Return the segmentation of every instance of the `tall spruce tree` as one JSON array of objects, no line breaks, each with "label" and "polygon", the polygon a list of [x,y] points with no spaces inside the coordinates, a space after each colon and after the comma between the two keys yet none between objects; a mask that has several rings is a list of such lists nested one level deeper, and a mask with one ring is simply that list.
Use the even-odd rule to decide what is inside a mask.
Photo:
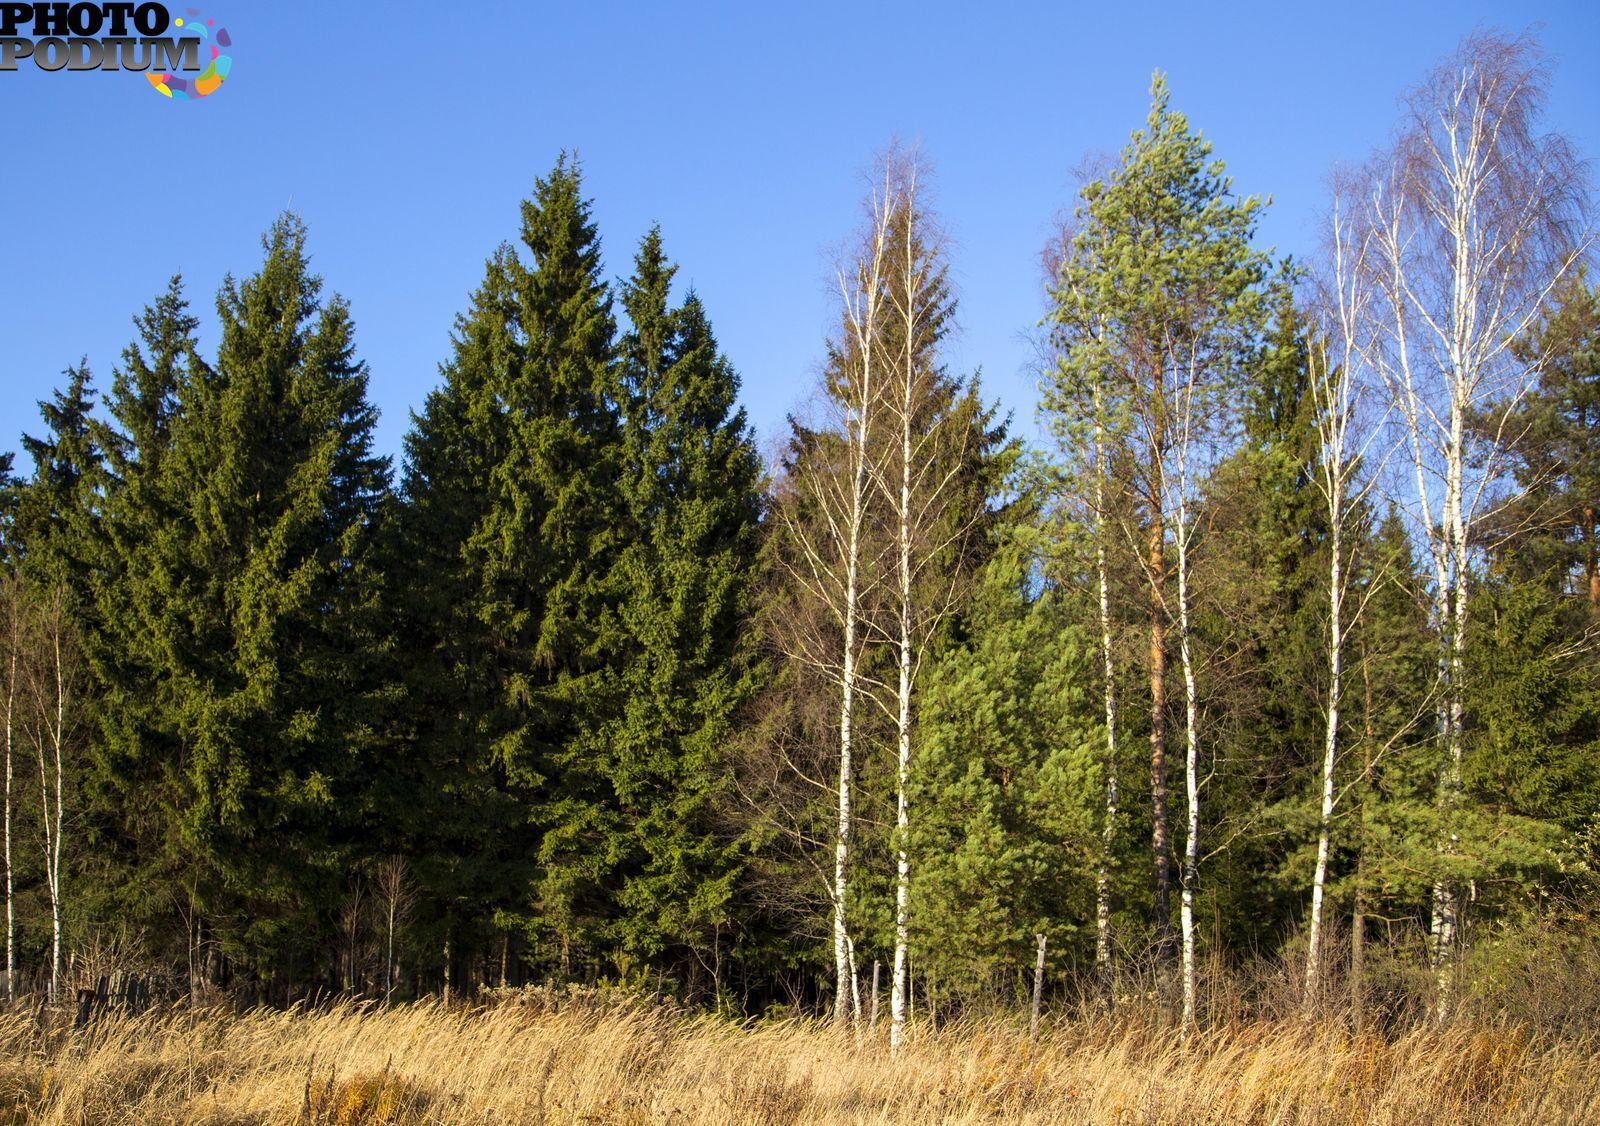
[{"label": "tall spruce tree", "polygon": [[507,458],[509,421],[491,381],[513,364],[516,300],[511,281],[514,254],[502,246],[491,259],[469,310],[457,318],[453,357],[443,368],[444,382],[428,396],[405,439],[405,478],[392,561],[396,580],[389,585],[401,651],[412,654],[403,671],[410,753],[387,761],[381,782],[385,831],[396,851],[409,857],[428,898],[419,924],[435,951],[453,939],[459,951],[470,933],[487,942],[495,912],[525,905],[529,883],[528,858],[536,848],[524,798],[490,750],[491,718],[499,707],[503,684],[493,665],[500,651],[475,602],[478,577],[465,558],[466,543],[490,509],[492,471]]},{"label": "tall spruce tree", "polygon": [[726,756],[735,712],[751,695],[754,677],[741,642],[749,605],[760,504],[761,466],[742,410],[736,404],[738,377],[718,349],[702,304],[692,291],[676,309],[669,304],[674,268],[665,257],[658,228],[642,241],[621,299],[631,326],[622,339],[623,419],[619,489],[625,538],[611,576],[619,630],[609,678],[610,713],[594,730],[592,761],[601,763],[615,806],[606,812],[616,879],[617,943],[630,958],[655,958],[673,949],[680,969],[717,962],[736,866],[729,841],[714,823],[726,778]]},{"label": "tall spruce tree", "polygon": [[172,885],[181,885],[184,850],[178,847],[170,812],[179,806],[170,767],[177,761],[175,685],[162,654],[171,632],[161,610],[173,602],[176,555],[193,528],[178,504],[187,485],[170,473],[166,460],[172,447],[174,414],[187,386],[209,375],[197,352],[197,319],[189,312],[179,277],[172,278],[166,290],[135,320],[137,339],[126,348],[105,404],[110,418],[96,422],[107,461],[104,531],[104,564],[95,593],[99,628],[86,642],[101,704],[89,779],[89,826],[96,844],[88,886],[96,896],[96,912],[145,926],[158,944],[171,932]]},{"label": "tall spruce tree", "polygon": [[[366,399],[367,369],[356,357],[349,308],[340,297],[321,299],[321,280],[310,272],[304,224],[285,214],[265,234],[262,268],[241,282],[228,278],[217,299],[222,339],[215,365],[178,386],[170,449],[160,458],[171,517],[150,561],[161,596],[144,612],[172,694],[166,734],[176,752],[165,763],[175,841],[185,855],[190,901],[226,954],[263,978],[305,982],[316,970],[317,939],[326,933],[350,858],[370,763],[379,689],[370,663],[380,648],[373,615],[376,527],[387,486],[387,462],[370,451],[376,412]],[[182,315],[169,307],[168,327],[183,338]]]},{"label": "tall spruce tree", "polygon": [[[407,542],[429,563],[416,635],[430,646],[445,680],[422,722],[432,769],[454,792],[437,830],[453,836],[470,872],[449,863],[431,879],[453,904],[440,937],[478,935],[490,921],[570,967],[594,939],[607,911],[593,892],[606,853],[595,811],[606,808],[603,776],[582,758],[580,736],[594,720],[605,657],[617,634],[616,614],[607,608],[608,578],[621,537],[617,489],[621,426],[611,299],[600,272],[600,246],[576,162],[563,156],[522,207],[522,241],[531,259],[526,265],[509,246],[495,253],[470,311],[458,320],[454,354],[407,440]],[[476,820],[486,812],[498,831],[475,860]]]},{"label": "tall spruce tree", "polygon": [[14,452],[2,452],[0,456],[0,564],[8,565],[14,560],[15,542],[15,516],[20,484],[14,473]]}]

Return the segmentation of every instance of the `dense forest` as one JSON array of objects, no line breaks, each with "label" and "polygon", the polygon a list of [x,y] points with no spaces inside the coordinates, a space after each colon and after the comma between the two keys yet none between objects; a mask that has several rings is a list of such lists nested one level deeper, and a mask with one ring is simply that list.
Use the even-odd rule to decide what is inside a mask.
[{"label": "dense forest", "polygon": [[[1026,444],[975,375],[945,362],[959,297],[923,154],[893,147],[875,163],[861,221],[836,265],[836,329],[792,369],[819,374],[769,459],[759,452],[708,308],[676,282],[669,232],[650,230],[612,281],[576,159],[562,156],[522,204],[517,239],[492,250],[396,463],[379,454],[352,309],[314,273],[307,229],[290,213],[270,225],[259,264],[218,291],[212,353],[179,277],[144,310],[108,384],[76,362],[0,470],[0,608],[7,990],[58,990],[111,969],[275,1005],[340,992],[395,999],[550,981],[615,984],[741,1015],[788,1009],[903,1027],[912,1011],[1153,995],[1185,1026],[1275,990],[1307,1008],[1350,999],[1358,1013],[1435,1012],[1516,995],[1547,962],[1600,952],[1600,292],[1584,274],[1594,237],[1585,164],[1540,118],[1551,70],[1533,40],[1479,33],[1404,98],[1394,135],[1331,178],[1320,251],[1290,262],[1257,245],[1265,197],[1241,194],[1157,74],[1147,120],[1065,200],[1033,310],[1047,443]],[[1251,967],[1254,995],[1215,987]]]}]

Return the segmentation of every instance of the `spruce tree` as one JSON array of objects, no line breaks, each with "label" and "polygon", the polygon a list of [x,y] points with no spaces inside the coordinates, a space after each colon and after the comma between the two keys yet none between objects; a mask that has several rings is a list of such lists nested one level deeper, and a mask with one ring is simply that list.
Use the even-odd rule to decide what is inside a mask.
[{"label": "spruce tree", "polygon": [[104,484],[104,454],[97,440],[92,415],[95,395],[92,376],[86,359],[62,372],[66,383],[38,406],[46,429],[43,437],[22,436],[22,444],[34,464],[34,471],[16,500],[14,532],[30,582],[43,587],[63,586],[74,614],[83,615],[91,600],[98,550],[99,506]]},{"label": "spruce tree", "polygon": [[603,764],[614,807],[607,812],[616,841],[606,848],[616,865],[617,942],[631,958],[655,958],[671,947],[687,965],[686,947],[713,963],[736,869],[730,843],[715,826],[734,714],[752,692],[752,674],[740,641],[747,617],[759,514],[760,465],[742,410],[735,404],[739,379],[717,345],[702,304],[692,291],[676,309],[668,302],[675,269],[667,260],[656,228],[643,241],[621,298],[631,327],[622,339],[623,419],[619,488],[625,537],[611,575],[619,631],[609,682],[613,705],[595,732],[594,759]]},{"label": "spruce tree", "polygon": [[[338,296],[322,300],[320,279],[310,272],[304,224],[286,214],[265,235],[261,270],[241,282],[228,278],[217,299],[222,341],[214,366],[179,384],[170,448],[161,459],[170,518],[152,562],[163,597],[150,609],[150,623],[172,692],[168,733],[177,753],[166,762],[175,842],[186,855],[191,902],[229,955],[261,975],[306,979],[344,880],[370,764],[380,687],[371,662],[380,648],[373,608],[376,527],[387,486],[387,462],[370,451],[376,412],[367,400],[367,367],[356,358],[349,306]],[[183,335],[180,314],[169,327]]]},{"label": "spruce tree", "polygon": [[529,262],[506,246],[495,255],[469,312],[458,321],[453,356],[407,441],[407,537],[430,563],[420,619],[411,626],[447,679],[424,724],[432,769],[459,790],[441,824],[466,845],[475,837],[476,798],[491,795],[492,844],[474,873],[435,872],[438,881],[469,875],[451,894],[457,905],[441,923],[443,938],[490,921],[557,955],[564,969],[593,941],[606,910],[593,894],[604,839],[593,812],[606,806],[602,778],[583,757],[579,735],[588,727],[617,622],[607,607],[607,580],[621,534],[616,488],[621,428],[611,299],[600,272],[600,246],[576,162],[563,156],[522,207],[522,240]]},{"label": "spruce tree", "polygon": [[94,595],[99,627],[87,646],[101,703],[90,776],[90,829],[96,844],[88,887],[97,895],[96,912],[150,927],[155,942],[170,934],[172,886],[180,883],[184,851],[177,849],[170,814],[180,801],[172,787],[171,766],[178,758],[175,685],[162,654],[173,633],[162,612],[174,600],[175,556],[193,528],[177,505],[187,484],[164,471],[173,440],[173,415],[188,383],[205,379],[207,372],[197,353],[197,320],[189,313],[179,277],[174,277],[161,295],[135,320],[137,339],[126,348],[106,402],[109,419],[96,421],[107,462],[104,531],[104,566]]},{"label": "spruce tree", "polygon": [[13,452],[2,452],[0,456],[0,564],[9,565],[14,562],[16,549],[15,536],[15,516],[20,484],[13,471],[14,457]]}]

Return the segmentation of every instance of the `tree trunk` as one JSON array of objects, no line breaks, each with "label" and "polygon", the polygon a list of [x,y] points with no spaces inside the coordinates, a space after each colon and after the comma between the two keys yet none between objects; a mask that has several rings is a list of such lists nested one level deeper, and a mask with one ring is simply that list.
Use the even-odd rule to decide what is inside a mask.
[{"label": "tree trunk", "polygon": [[1105,478],[1105,451],[1099,415],[1099,388],[1095,392],[1096,418],[1094,435],[1096,467],[1095,494],[1096,574],[1098,589],[1105,724],[1105,812],[1096,875],[1096,962],[1102,1001],[1108,1011],[1113,1003],[1114,979],[1110,925],[1110,871],[1115,841],[1115,828],[1119,803],[1119,786],[1117,752],[1117,707],[1112,629],[1109,600],[1109,581],[1104,530]]},{"label": "tree trunk", "polygon": [[842,1025],[852,1019],[850,1008],[850,977],[849,940],[846,915],[849,852],[852,812],[852,733],[855,681],[855,638],[856,560],[852,557],[848,566],[849,576],[847,588],[840,721],[840,749],[834,877],[832,892],[834,915],[834,951],[836,967],[835,1022]]},{"label": "tree trunk", "polygon": [[1036,936],[1037,940],[1037,949],[1031,1008],[1029,1038],[1031,1043],[1036,1040],[1041,1013],[1043,984],[1045,967],[1047,935],[1041,933]]},{"label": "tree trunk", "polygon": [[872,401],[870,347],[862,360],[866,367],[851,440],[854,446],[852,474],[843,616],[843,638],[840,722],[840,764],[838,788],[838,820],[835,847],[835,867],[833,891],[836,980],[835,1022],[841,1024],[860,1021],[859,991],[854,981],[846,912],[848,894],[850,837],[852,828],[853,730],[857,673],[857,638],[860,592],[860,556],[866,504],[868,427]]},{"label": "tree trunk", "polygon": [[[890,1055],[896,1054],[904,1034],[906,989],[906,961],[908,950],[909,862],[909,830],[908,787],[911,746],[912,702],[912,593],[910,508],[911,500],[912,417],[911,412],[912,358],[908,353],[904,375],[905,400],[902,404],[902,445],[898,540],[898,570],[900,590],[896,792],[897,796],[896,835],[895,947],[891,995]],[[912,343],[908,332],[908,351]]]},{"label": "tree trunk", "polygon": [[1332,818],[1334,810],[1334,781],[1340,712],[1343,634],[1342,549],[1342,509],[1338,485],[1330,491],[1330,617],[1328,641],[1329,697],[1325,724],[1318,848],[1314,879],[1302,1002],[1307,1013],[1311,1013],[1316,1001],[1320,974],[1323,907],[1331,843]]},{"label": "tree trunk", "polygon": [[1591,606],[1600,605],[1600,553],[1597,549],[1595,530],[1597,514],[1595,506],[1585,506],[1583,510],[1584,523],[1583,534],[1585,549],[1586,596]]},{"label": "tree trunk", "polygon": [[[1185,778],[1187,805],[1187,820],[1181,895],[1183,1006],[1182,1025],[1186,1033],[1194,1027],[1196,1013],[1196,943],[1194,904],[1198,880],[1198,841],[1200,818],[1200,800],[1198,788],[1198,710],[1196,677],[1191,643],[1188,546],[1189,532],[1185,500],[1180,499],[1177,537],[1180,650],[1185,685],[1186,733]],[[1186,489],[1188,481],[1180,480],[1180,487]]]},{"label": "tree trunk", "polygon": [[[1449,582],[1444,589],[1441,664],[1445,670],[1443,743],[1439,774],[1438,801],[1447,829],[1440,849],[1449,856],[1458,851],[1460,839],[1455,827],[1461,798],[1464,725],[1463,683],[1468,596],[1467,584],[1468,548],[1462,514],[1463,502],[1464,444],[1462,410],[1452,402],[1452,442],[1448,457],[1444,532]],[[1441,878],[1434,886],[1431,936],[1438,997],[1435,1015],[1442,1021],[1449,1014],[1453,992],[1454,956],[1459,930],[1460,892],[1451,880]]]},{"label": "tree trunk", "polygon": [[1171,883],[1167,798],[1166,653],[1164,527],[1159,498],[1152,498],[1148,564],[1150,586],[1148,607],[1151,711],[1150,716],[1150,772],[1152,815],[1152,859],[1154,882],[1154,938],[1158,961],[1165,968],[1174,959],[1170,913]]},{"label": "tree trunk", "polygon": [[62,646],[63,611],[58,594],[49,622],[52,666],[50,673],[52,698],[49,706],[40,708],[44,713],[36,745],[41,793],[41,814],[44,842],[45,878],[52,920],[51,955],[48,994],[53,1001],[59,996],[62,925],[61,912],[61,817],[63,805],[62,765],[66,715],[68,710],[65,658]]},{"label": "tree trunk", "polygon": [[13,582],[9,594],[7,610],[10,617],[10,635],[7,655],[8,675],[5,715],[4,810],[4,845],[6,920],[6,989],[8,999],[14,999],[16,970],[14,896],[12,846],[12,796],[14,769],[14,750],[15,700],[21,642],[19,624],[20,607],[14,602],[20,595],[19,585]]}]

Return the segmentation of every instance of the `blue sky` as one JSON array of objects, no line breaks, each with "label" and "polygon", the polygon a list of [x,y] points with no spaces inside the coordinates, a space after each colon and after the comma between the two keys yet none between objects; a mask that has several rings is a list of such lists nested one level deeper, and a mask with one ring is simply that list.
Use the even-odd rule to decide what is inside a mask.
[{"label": "blue sky", "polygon": [[611,277],[626,275],[637,238],[658,221],[683,282],[696,286],[744,383],[743,400],[764,440],[810,389],[833,313],[829,274],[833,251],[858,222],[871,159],[892,137],[917,143],[934,168],[935,203],[951,233],[962,328],[948,356],[959,369],[977,368],[1027,436],[1035,435],[1028,335],[1042,308],[1037,255],[1087,153],[1115,152],[1144,117],[1151,71],[1167,71],[1175,104],[1212,140],[1240,191],[1272,195],[1260,243],[1302,255],[1314,249],[1330,166],[1363,156],[1390,135],[1400,94],[1474,27],[1535,28],[1557,65],[1546,122],[1600,157],[1600,16],[1590,3],[1052,4],[821,3],[775,4],[306,3],[208,0],[199,9],[233,33],[235,67],[222,91],[198,104],[172,104],[131,74],[0,73],[0,130],[9,151],[0,185],[6,255],[0,291],[0,450],[14,449],[65,366],[86,353],[102,388],[132,332],[131,317],[181,270],[210,354],[215,344],[212,298],[225,273],[247,274],[259,261],[259,236],[279,210],[293,206],[309,223],[315,268],[353,304],[361,356],[370,363],[382,451],[397,454],[412,409],[436,383],[453,324],[493,247],[517,233],[518,203],[564,147],[580,151]]}]

